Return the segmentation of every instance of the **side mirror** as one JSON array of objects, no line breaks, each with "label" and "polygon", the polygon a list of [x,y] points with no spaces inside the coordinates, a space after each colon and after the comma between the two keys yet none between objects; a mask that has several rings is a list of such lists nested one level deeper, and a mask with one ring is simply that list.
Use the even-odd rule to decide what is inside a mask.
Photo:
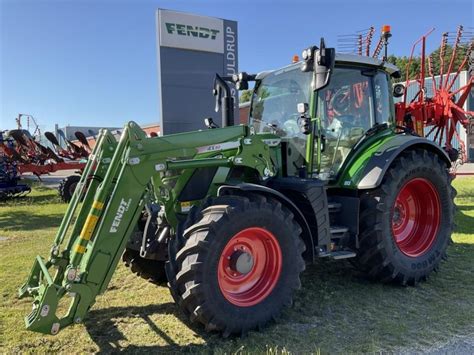
[{"label": "side mirror", "polygon": [[403,84],[399,83],[400,84],[395,84],[393,87],[393,96],[396,98],[402,97],[404,94],[405,90],[405,86]]},{"label": "side mirror", "polygon": [[320,51],[316,52],[314,73],[314,78],[313,89],[318,90],[323,88],[328,85],[331,73],[335,63],[335,48],[325,48],[324,38],[321,38]]},{"label": "side mirror", "polygon": [[304,60],[301,69],[304,72],[313,71],[314,75],[313,80],[313,90],[318,90],[324,88],[329,83],[329,79],[335,62],[335,48],[326,48],[325,43],[323,38],[321,38],[320,48],[314,46],[310,47],[303,51],[302,56]]}]

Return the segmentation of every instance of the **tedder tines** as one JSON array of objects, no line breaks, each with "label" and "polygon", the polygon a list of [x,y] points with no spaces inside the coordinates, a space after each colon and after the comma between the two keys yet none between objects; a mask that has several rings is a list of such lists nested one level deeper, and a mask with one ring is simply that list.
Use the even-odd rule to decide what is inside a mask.
[{"label": "tedder tines", "polygon": [[[167,283],[177,305],[194,322],[201,323],[207,331],[219,331],[225,336],[260,328],[278,315],[284,306],[290,305],[305,265],[319,258],[352,259],[354,265],[373,279],[412,285],[427,278],[445,256],[453,228],[455,190],[451,187],[450,158],[440,146],[405,127],[397,127],[391,79],[400,74],[396,67],[382,60],[365,56],[337,54],[322,41],[319,47],[313,46],[304,51],[302,61],[281,69],[253,75],[242,73],[231,78],[238,88],[248,88],[248,81],[255,80],[249,125],[227,126],[233,111],[227,78],[216,77],[214,93],[223,118],[220,129],[211,119],[206,119],[207,130],[150,138],[133,121],[126,125],[118,143],[110,132],[103,130],[88,161],[57,234],[48,259],[37,256],[29,278],[19,291],[20,297],[33,296],[33,310],[25,319],[27,329],[53,335],[70,324],[82,322],[99,294],[104,292],[121,258],[138,275],[156,283]],[[71,303],[63,317],[57,315],[58,303],[65,298]]]}]

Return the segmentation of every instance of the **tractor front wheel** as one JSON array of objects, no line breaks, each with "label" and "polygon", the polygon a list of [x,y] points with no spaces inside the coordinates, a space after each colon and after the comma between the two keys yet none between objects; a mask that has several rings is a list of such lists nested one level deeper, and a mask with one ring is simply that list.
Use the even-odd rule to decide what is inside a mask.
[{"label": "tractor front wheel", "polygon": [[360,238],[360,248],[356,264],[371,277],[386,282],[394,281],[404,284],[414,284],[427,278],[432,271],[437,269],[442,259],[446,257],[447,246],[451,239],[454,223],[454,198],[456,193],[451,184],[451,178],[446,164],[440,160],[438,156],[428,151],[414,150],[402,154],[388,170],[381,184],[377,189],[363,193],[361,197]]},{"label": "tractor front wheel", "polygon": [[305,264],[302,255],[305,249],[304,243],[300,237],[301,229],[294,219],[292,213],[278,202],[256,195],[249,197],[232,196],[228,204],[212,204],[201,212],[201,219],[184,231],[184,245],[176,255],[176,271],[175,280],[169,280],[180,306],[190,319],[203,324],[207,331],[217,330],[225,336],[232,334],[244,334],[250,330],[262,327],[278,315],[283,307],[291,304],[294,291],[300,287],[299,275],[304,270]]}]

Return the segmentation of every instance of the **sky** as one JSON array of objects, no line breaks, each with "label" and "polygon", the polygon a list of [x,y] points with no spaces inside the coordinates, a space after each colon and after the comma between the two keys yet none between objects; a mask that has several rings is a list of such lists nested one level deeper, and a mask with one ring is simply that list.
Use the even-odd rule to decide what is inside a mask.
[{"label": "sky", "polygon": [[351,34],[374,25],[379,30],[384,23],[391,25],[393,34],[388,52],[397,55],[409,55],[413,42],[433,27],[436,29],[428,41],[427,50],[431,51],[439,45],[441,32],[455,31],[458,25],[473,26],[473,0],[389,1],[355,0],[351,1],[255,0],[251,1],[237,0],[176,0],[172,1],[156,0],[0,0],[0,130],[15,128],[15,117],[20,113],[33,114],[43,130],[53,128],[56,122],[60,127],[68,125],[106,127],[123,125],[131,119],[143,124],[154,123],[159,121],[155,12],[159,8],[176,10],[238,21],[239,71],[255,72],[289,65],[294,54],[300,54],[303,48],[319,43],[319,37],[324,36],[328,47],[336,47],[338,35]]}]

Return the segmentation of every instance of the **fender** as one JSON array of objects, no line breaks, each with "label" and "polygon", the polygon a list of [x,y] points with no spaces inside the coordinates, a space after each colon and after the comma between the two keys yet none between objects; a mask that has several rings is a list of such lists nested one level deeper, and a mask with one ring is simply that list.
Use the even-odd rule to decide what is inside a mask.
[{"label": "fender", "polygon": [[[404,134],[397,134],[388,139],[374,150],[368,159],[364,162],[360,162],[360,167],[352,177],[344,176],[340,184],[346,187],[350,187],[362,190],[375,188],[380,185],[386,172],[395,159],[402,153],[407,150],[419,148],[431,151],[439,156],[441,160],[445,162],[449,168],[451,162],[445,151],[435,143],[426,138]],[[358,159],[364,159],[363,155]],[[359,163],[357,161],[353,163]]]},{"label": "fender", "polygon": [[300,209],[287,197],[280,192],[269,187],[250,183],[243,183],[236,185],[224,185],[219,187],[217,194],[219,196],[228,194],[232,194],[238,191],[254,192],[273,197],[288,208],[294,215],[296,220],[300,225],[302,229],[302,238],[306,246],[306,250],[303,255],[306,261],[313,263],[315,260],[315,249],[313,239],[313,235],[306,219]]}]

